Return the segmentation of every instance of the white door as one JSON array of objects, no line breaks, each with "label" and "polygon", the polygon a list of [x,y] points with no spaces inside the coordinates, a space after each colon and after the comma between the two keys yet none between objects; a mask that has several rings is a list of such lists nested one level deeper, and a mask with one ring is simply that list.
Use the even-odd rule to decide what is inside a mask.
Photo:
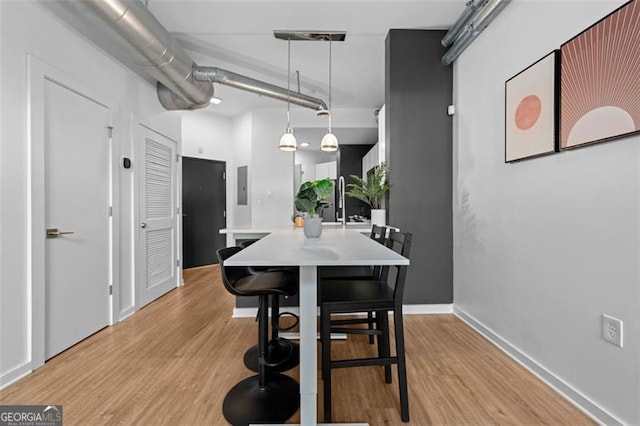
[{"label": "white door", "polygon": [[103,105],[47,79],[44,90],[45,118],[45,223],[47,231],[43,230],[45,244],[45,358],[48,359],[92,334],[109,324],[110,314],[109,287],[111,283],[110,234],[110,160],[109,109]]},{"label": "white door", "polygon": [[138,288],[140,307],[144,306],[177,286],[177,210],[177,159],[175,142],[141,125],[142,143],[142,164],[140,188],[140,239]]}]

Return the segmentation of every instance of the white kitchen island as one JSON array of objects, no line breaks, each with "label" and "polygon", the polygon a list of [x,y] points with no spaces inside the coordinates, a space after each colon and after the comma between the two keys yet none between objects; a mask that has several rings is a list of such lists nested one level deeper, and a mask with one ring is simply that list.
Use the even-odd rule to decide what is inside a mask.
[{"label": "white kitchen island", "polygon": [[316,425],[317,379],[317,352],[316,348],[317,330],[317,266],[398,265],[409,265],[409,260],[350,227],[334,229],[325,227],[320,238],[305,238],[303,231],[292,226],[287,229],[273,230],[265,237],[244,249],[224,262],[224,266],[300,266],[300,288],[299,293],[300,315],[300,371],[301,421],[302,425]]}]

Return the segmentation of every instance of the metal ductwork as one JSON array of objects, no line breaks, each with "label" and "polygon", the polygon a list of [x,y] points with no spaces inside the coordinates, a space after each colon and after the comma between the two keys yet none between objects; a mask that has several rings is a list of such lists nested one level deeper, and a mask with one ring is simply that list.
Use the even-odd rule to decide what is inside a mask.
[{"label": "metal ductwork", "polygon": [[467,26],[477,15],[488,0],[471,0],[466,3],[466,7],[464,11],[445,35],[441,41],[441,44],[445,47],[450,46],[457,39]]},{"label": "metal ductwork", "polygon": [[[468,46],[495,18],[512,0],[485,0],[467,2],[467,7],[443,39],[441,43],[445,46],[455,40],[452,47],[448,50],[442,58],[443,65],[450,65]],[[472,23],[467,25],[470,21]]]},{"label": "metal ductwork", "polygon": [[106,33],[120,48],[125,50],[129,58],[136,66],[173,92],[174,105],[184,109],[193,109],[207,107],[213,94],[213,87],[209,84],[194,80],[192,74],[194,63],[188,55],[155,17],[147,9],[141,1],[111,0],[66,0],[61,3],[73,13],[85,17],[89,16],[95,21],[107,23],[110,30]]},{"label": "metal ductwork", "polygon": [[226,70],[214,67],[209,67],[195,66],[193,73],[195,80],[221,84],[276,99],[303,107],[313,109],[319,112],[327,111],[327,107],[324,101],[301,93],[292,91],[288,93],[287,89],[283,88]]},{"label": "metal ductwork", "polygon": [[[198,67],[176,40],[151,13],[140,0],[41,0],[42,4],[115,57],[145,77],[149,76],[157,82],[157,92],[159,101],[166,110],[189,110],[207,107],[214,92],[212,83],[223,84],[277,99],[287,101],[287,89],[276,86],[231,72],[209,67]],[[328,109],[322,100],[291,91],[290,102],[319,112]],[[195,78],[196,71],[199,78]]]}]

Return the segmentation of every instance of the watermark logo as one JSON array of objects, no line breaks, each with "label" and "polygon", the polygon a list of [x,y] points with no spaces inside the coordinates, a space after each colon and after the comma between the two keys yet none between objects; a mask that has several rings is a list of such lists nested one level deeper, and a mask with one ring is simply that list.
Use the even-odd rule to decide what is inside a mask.
[{"label": "watermark logo", "polygon": [[0,426],[62,426],[62,405],[0,405]]}]

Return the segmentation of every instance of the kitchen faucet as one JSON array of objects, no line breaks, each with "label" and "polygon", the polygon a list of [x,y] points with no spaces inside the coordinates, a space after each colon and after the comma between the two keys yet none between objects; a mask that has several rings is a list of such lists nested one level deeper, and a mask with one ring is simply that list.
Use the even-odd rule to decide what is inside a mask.
[{"label": "kitchen faucet", "polygon": [[345,207],[345,183],[344,176],[340,176],[338,181],[339,201],[338,207],[341,211],[341,214],[338,221],[342,222],[343,227],[346,226]]}]

